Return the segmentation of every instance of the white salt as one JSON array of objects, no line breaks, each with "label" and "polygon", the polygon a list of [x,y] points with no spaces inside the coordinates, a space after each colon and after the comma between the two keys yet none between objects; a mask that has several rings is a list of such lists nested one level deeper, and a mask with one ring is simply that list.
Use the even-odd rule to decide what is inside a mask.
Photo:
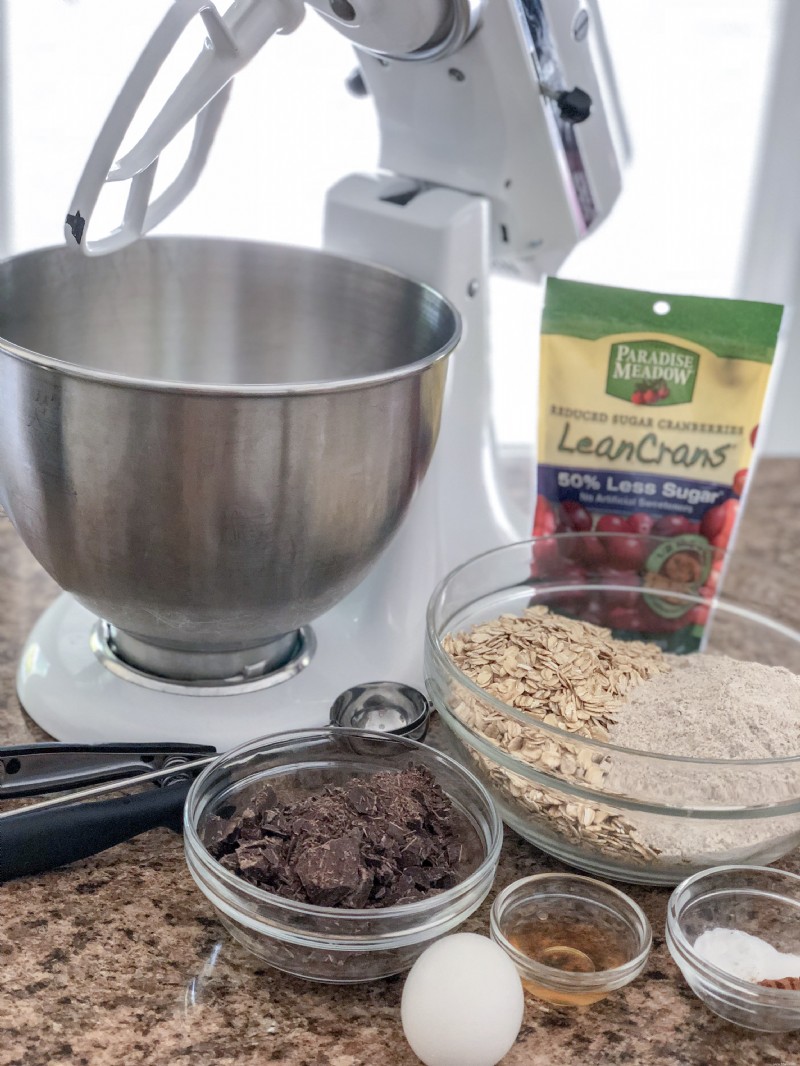
[{"label": "white salt", "polygon": [[779,951],[774,946],[760,938],[739,930],[720,927],[704,931],[693,944],[695,953],[705,961],[740,979],[757,983],[763,980],[777,980],[788,977],[800,977],[800,956]]}]

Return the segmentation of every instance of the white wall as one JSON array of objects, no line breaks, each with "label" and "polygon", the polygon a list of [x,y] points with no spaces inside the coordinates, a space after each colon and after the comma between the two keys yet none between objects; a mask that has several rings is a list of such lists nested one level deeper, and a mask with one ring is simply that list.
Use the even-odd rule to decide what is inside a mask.
[{"label": "white wall", "polygon": [[[778,0],[600,0],[634,148],[622,198],[602,230],[575,251],[561,272],[566,277],[659,290],[711,295],[736,295],[747,226],[749,199],[758,156],[764,153],[762,117]],[[349,46],[311,12],[297,34],[273,40],[238,80],[205,176],[188,202],[164,225],[164,230],[226,234],[315,245],[319,241],[324,190],[343,173],[372,168],[377,154],[376,125],[370,102],[351,98],[342,85],[354,62]],[[141,0],[128,6],[109,0],[6,0],[9,14],[15,247],[19,249],[60,242],[62,218],[81,168],[114,95],[169,1]],[[532,440],[536,394],[535,367],[541,291],[499,278],[494,283],[493,339],[496,379],[494,403],[500,439],[509,443]],[[785,409],[768,442],[772,451],[800,453],[800,421]],[[796,110],[768,134],[782,144],[797,136]]]}]

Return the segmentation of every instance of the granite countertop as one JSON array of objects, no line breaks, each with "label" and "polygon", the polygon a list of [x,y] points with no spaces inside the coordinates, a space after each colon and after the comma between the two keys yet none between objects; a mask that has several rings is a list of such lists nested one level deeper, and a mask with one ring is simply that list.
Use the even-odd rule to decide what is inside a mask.
[{"label": "granite countertop", "polygon": [[[405,1043],[398,1018],[402,977],[363,987],[315,986],[260,967],[226,935],[186,871],[180,838],[161,829],[63,871],[0,886],[0,1066],[112,1066],[185,1062],[194,1066],[252,1066],[275,1063],[291,1066],[410,1066],[418,1062]],[[749,1033],[717,1019],[693,996],[667,952],[663,935],[668,890],[630,888],[649,916],[656,940],[646,973],[631,986],[600,1003],[584,1009],[558,1009],[528,997],[523,1030],[503,1066],[617,1066],[708,1066],[712,1063],[765,1066],[800,1062],[798,1036]],[[763,461],[753,488],[728,590],[789,617],[800,614],[800,460]],[[19,708],[13,687],[16,662],[32,621],[57,592],[54,585],[31,558],[6,520],[0,517],[0,743],[39,741],[44,736]],[[495,891],[524,875],[561,867],[507,830]],[[488,901],[465,927],[482,933],[488,930]],[[780,864],[800,873],[800,859],[794,854]]]}]

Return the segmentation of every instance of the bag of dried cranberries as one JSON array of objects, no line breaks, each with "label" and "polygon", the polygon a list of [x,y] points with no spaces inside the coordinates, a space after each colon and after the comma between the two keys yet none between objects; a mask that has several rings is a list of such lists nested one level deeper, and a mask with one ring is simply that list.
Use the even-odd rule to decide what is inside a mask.
[{"label": "bag of dried cranberries", "polygon": [[746,301],[657,294],[549,278],[547,284],[541,335],[537,491],[533,536],[552,539],[538,550],[539,565],[573,585],[608,584],[618,593],[563,599],[585,619],[611,627],[617,634],[644,636],[678,652],[700,647],[709,609],[698,600],[713,600],[736,530],[773,363],[782,313],[781,306]]}]

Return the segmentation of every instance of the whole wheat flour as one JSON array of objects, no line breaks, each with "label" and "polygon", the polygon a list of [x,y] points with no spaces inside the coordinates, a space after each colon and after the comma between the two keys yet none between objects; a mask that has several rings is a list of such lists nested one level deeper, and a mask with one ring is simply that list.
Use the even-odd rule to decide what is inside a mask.
[{"label": "whole wheat flour", "polygon": [[[800,677],[787,670],[717,655],[698,654],[686,657],[670,657],[671,670],[632,690],[609,729],[609,741],[618,746],[675,756],[688,756],[698,759],[770,759],[800,755]],[[628,814],[635,839],[658,853],[661,861],[697,863],[707,857],[715,861],[744,859],[774,841],[779,854],[785,835],[797,833],[799,819],[769,816],[769,809],[781,801],[796,798],[800,789],[800,771],[796,765],[756,766],[712,765],[701,768],[671,762],[663,767],[652,761],[616,753],[610,758],[604,789],[648,797],[652,801],[673,805],[735,807],[748,805],[764,807],[764,816],[738,820],[727,819],[667,818],[634,812]]]},{"label": "whole wheat flour", "polygon": [[736,660],[727,656],[700,653],[690,656],[668,656],[671,670],[632,690],[623,706],[616,710],[616,722],[609,728],[609,739],[613,744],[663,754],[708,759],[720,758],[753,759],[800,755],[800,676],[783,668]]}]

